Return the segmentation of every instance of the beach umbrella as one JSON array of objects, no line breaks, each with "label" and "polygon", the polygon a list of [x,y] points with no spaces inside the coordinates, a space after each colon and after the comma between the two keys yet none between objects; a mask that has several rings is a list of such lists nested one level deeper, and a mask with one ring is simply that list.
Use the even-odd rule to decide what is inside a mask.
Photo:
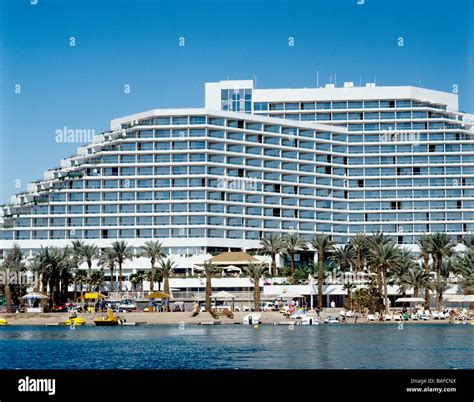
[{"label": "beach umbrella", "polygon": [[96,292],[86,292],[84,296],[85,299],[98,299],[105,298],[105,296],[100,293]]},{"label": "beach umbrella", "polygon": [[224,299],[235,298],[235,295],[232,294],[226,291],[221,291],[219,292],[214,294],[210,297],[215,298]]},{"label": "beach umbrella", "polygon": [[425,302],[424,298],[419,298],[412,297],[414,298],[408,297],[403,297],[405,298],[400,298],[396,299],[396,302],[399,303],[423,303]]},{"label": "beach umbrella", "polygon": [[277,297],[277,299],[290,299],[299,298],[303,298],[304,296],[295,292],[287,291],[285,291],[275,297]]},{"label": "beach umbrella", "polygon": [[160,291],[159,291],[150,292],[150,293],[144,297],[154,299],[156,298],[159,299],[168,299],[171,297],[170,295]]}]

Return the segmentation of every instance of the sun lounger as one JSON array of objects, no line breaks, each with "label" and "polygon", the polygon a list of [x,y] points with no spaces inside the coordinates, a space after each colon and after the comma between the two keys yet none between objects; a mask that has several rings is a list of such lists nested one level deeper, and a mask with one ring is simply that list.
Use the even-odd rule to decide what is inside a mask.
[{"label": "sun lounger", "polygon": [[394,314],[393,317],[394,321],[400,321],[402,320],[402,316],[401,315],[397,313],[398,314]]},{"label": "sun lounger", "polygon": [[385,321],[391,321],[393,317],[391,314],[386,314],[384,318],[385,318]]},{"label": "sun lounger", "polygon": [[369,314],[367,317],[367,321],[378,321],[378,319],[376,315],[374,314]]}]

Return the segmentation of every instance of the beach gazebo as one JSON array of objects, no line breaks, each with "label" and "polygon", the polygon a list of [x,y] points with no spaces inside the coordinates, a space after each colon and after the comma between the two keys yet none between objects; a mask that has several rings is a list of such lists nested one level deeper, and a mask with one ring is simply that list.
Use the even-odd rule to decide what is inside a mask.
[{"label": "beach gazebo", "polygon": [[[235,295],[232,294],[226,291],[221,291],[211,295],[211,298],[215,299],[216,302],[219,299],[227,300],[230,299],[232,300],[231,309],[232,313],[234,310],[234,305]],[[216,305],[217,307],[217,303],[215,303]]]},{"label": "beach gazebo", "polygon": [[42,293],[36,292],[31,292],[21,297],[25,301],[26,305],[27,303],[26,312],[31,313],[40,313],[44,311],[44,304],[45,302],[48,298],[48,296]]}]

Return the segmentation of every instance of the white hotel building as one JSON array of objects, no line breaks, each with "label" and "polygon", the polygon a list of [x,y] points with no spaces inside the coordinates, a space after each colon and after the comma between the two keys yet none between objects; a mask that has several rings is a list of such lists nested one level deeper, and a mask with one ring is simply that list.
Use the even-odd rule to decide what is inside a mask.
[{"label": "white hotel building", "polygon": [[150,239],[159,239],[172,255],[201,254],[220,250],[257,248],[261,237],[271,233],[299,232],[309,241],[316,232],[324,232],[341,244],[356,233],[382,231],[401,244],[414,245],[422,233],[447,231],[454,239],[474,230],[474,145],[473,116],[458,111],[458,95],[409,86],[376,86],[354,87],[350,82],[341,87],[290,89],[257,89],[252,81],[223,81],[205,84],[205,108],[152,110],[112,120],[110,130],[98,136],[92,143],[79,147],[76,155],[61,160],[60,166],[46,171],[44,177],[29,184],[27,191],[13,196],[10,204],[1,207],[0,250],[8,250],[16,243],[29,253],[45,245],[63,246],[78,238],[105,248],[118,238],[137,248]]}]

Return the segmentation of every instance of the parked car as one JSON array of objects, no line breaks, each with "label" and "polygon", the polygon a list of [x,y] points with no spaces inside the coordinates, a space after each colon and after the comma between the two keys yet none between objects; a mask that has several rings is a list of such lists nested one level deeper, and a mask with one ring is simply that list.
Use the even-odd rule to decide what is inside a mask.
[{"label": "parked car", "polygon": [[51,310],[51,312],[67,312],[68,310],[68,305],[64,303],[60,303],[62,304],[56,304]]}]

